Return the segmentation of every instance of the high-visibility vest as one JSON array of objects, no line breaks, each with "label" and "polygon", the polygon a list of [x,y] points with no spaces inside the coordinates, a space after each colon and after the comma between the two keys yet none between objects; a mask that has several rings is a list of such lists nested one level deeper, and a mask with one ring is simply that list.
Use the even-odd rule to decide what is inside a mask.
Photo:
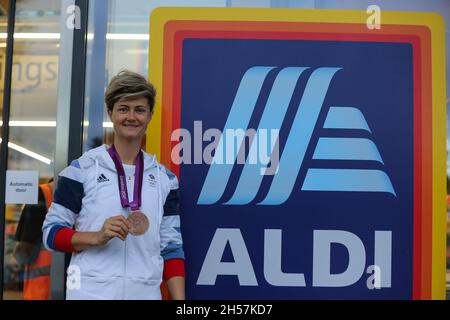
[{"label": "high-visibility vest", "polygon": [[[24,283],[23,295],[25,300],[50,300],[50,277],[51,257],[51,253],[41,245],[41,249],[37,258],[32,264],[28,264],[25,266]],[[51,188],[49,184],[42,184],[40,187],[44,195],[47,209],[51,206],[53,196]]]}]

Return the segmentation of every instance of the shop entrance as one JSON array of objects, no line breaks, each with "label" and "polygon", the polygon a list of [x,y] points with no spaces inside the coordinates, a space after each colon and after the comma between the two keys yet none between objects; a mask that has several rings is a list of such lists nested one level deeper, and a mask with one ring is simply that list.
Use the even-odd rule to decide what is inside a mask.
[{"label": "shop entrance", "polygon": [[[0,162],[0,232],[2,239],[0,253],[3,268],[1,268],[1,293],[3,300],[42,299],[49,299],[50,254],[43,254],[40,231],[41,225],[46,212],[45,193],[39,185],[49,183],[53,177],[55,166],[57,118],[56,118],[59,64],[61,4],[60,0],[44,1],[31,0],[25,1],[1,0],[0,5],[0,122],[1,131],[0,142],[1,147]],[[29,289],[33,286],[42,288],[38,291]]]}]

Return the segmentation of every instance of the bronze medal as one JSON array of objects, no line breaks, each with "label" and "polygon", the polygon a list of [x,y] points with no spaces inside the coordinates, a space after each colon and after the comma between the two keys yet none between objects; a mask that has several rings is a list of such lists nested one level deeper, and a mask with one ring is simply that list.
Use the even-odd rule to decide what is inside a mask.
[{"label": "bronze medal", "polygon": [[130,222],[131,226],[129,233],[134,236],[138,236],[142,235],[147,232],[147,231],[149,227],[149,221],[146,215],[143,213],[139,211],[135,211],[131,212],[127,219]]}]

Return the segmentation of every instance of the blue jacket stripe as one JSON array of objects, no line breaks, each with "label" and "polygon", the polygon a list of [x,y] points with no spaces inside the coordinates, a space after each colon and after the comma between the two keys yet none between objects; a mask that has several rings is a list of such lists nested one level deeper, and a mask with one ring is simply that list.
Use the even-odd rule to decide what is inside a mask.
[{"label": "blue jacket stripe", "polygon": [[58,180],[58,187],[55,192],[54,198],[54,202],[63,206],[68,209],[77,214],[81,211],[82,198],[84,197],[84,193],[83,184],[79,182],[69,178],[62,176],[60,176]]},{"label": "blue jacket stripe", "polygon": [[164,205],[164,216],[167,216],[178,215],[181,213],[180,206],[180,196],[179,189],[173,189],[175,190],[171,190],[166,199],[166,201]]},{"label": "blue jacket stripe", "polygon": [[74,160],[71,162],[71,166],[75,167],[79,169],[81,168],[81,167],[78,160]]},{"label": "blue jacket stripe", "polygon": [[164,260],[175,259],[184,259],[184,252],[182,248],[182,244],[169,243],[162,251],[161,254]]},{"label": "blue jacket stripe", "polygon": [[47,246],[53,250],[55,250],[54,243],[54,238],[57,232],[63,228],[67,227],[63,225],[54,225],[50,230],[49,234],[47,238]]}]

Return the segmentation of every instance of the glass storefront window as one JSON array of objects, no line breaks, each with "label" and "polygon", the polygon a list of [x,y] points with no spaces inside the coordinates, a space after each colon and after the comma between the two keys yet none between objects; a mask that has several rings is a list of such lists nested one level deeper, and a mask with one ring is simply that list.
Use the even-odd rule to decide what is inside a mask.
[{"label": "glass storefront window", "polygon": [[9,1],[7,0],[5,1],[0,1],[0,36],[0,52],[0,147],[2,142],[2,129],[3,123],[2,119],[3,113],[3,109],[4,75],[5,68],[6,48],[7,44],[6,41],[8,18],[8,9]]},{"label": "glass storefront window", "polygon": [[[3,106],[4,86],[5,64],[6,57],[7,37],[8,15],[9,1],[0,1],[0,36],[0,54],[0,149],[3,142],[2,140],[3,132]],[[5,231],[5,244],[8,240],[8,235]],[[4,268],[4,274],[8,271]],[[3,264],[6,268],[6,263]]]},{"label": "glass storefront window", "polygon": [[[8,170],[30,170],[39,172],[39,183],[46,183],[53,177],[55,145],[58,67],[60,12],[60,1],[54,0],[49,1],[29,0],[16,2],[16,13],[11,91],[11,98],[9,127]],[[30,238],[31,229],[17,233],[17,228],[24,211],[24,204],[6,204],[5,229],[4,286],[3,299],[23,299],[23,293],[25,260],[20,254],[28,254],[31,260],[34,254],[40,250],[41,239],[37,237]],[[40,230],[41,226],[39,217],[31,216],[27,228],[32,224],[33,230]],[[35,204],[32,211],[33,215],[39,213]],[[45,206],[40,208],[40,212],[45,215]],[[48,271],[49,267],[38,269]]]}]

